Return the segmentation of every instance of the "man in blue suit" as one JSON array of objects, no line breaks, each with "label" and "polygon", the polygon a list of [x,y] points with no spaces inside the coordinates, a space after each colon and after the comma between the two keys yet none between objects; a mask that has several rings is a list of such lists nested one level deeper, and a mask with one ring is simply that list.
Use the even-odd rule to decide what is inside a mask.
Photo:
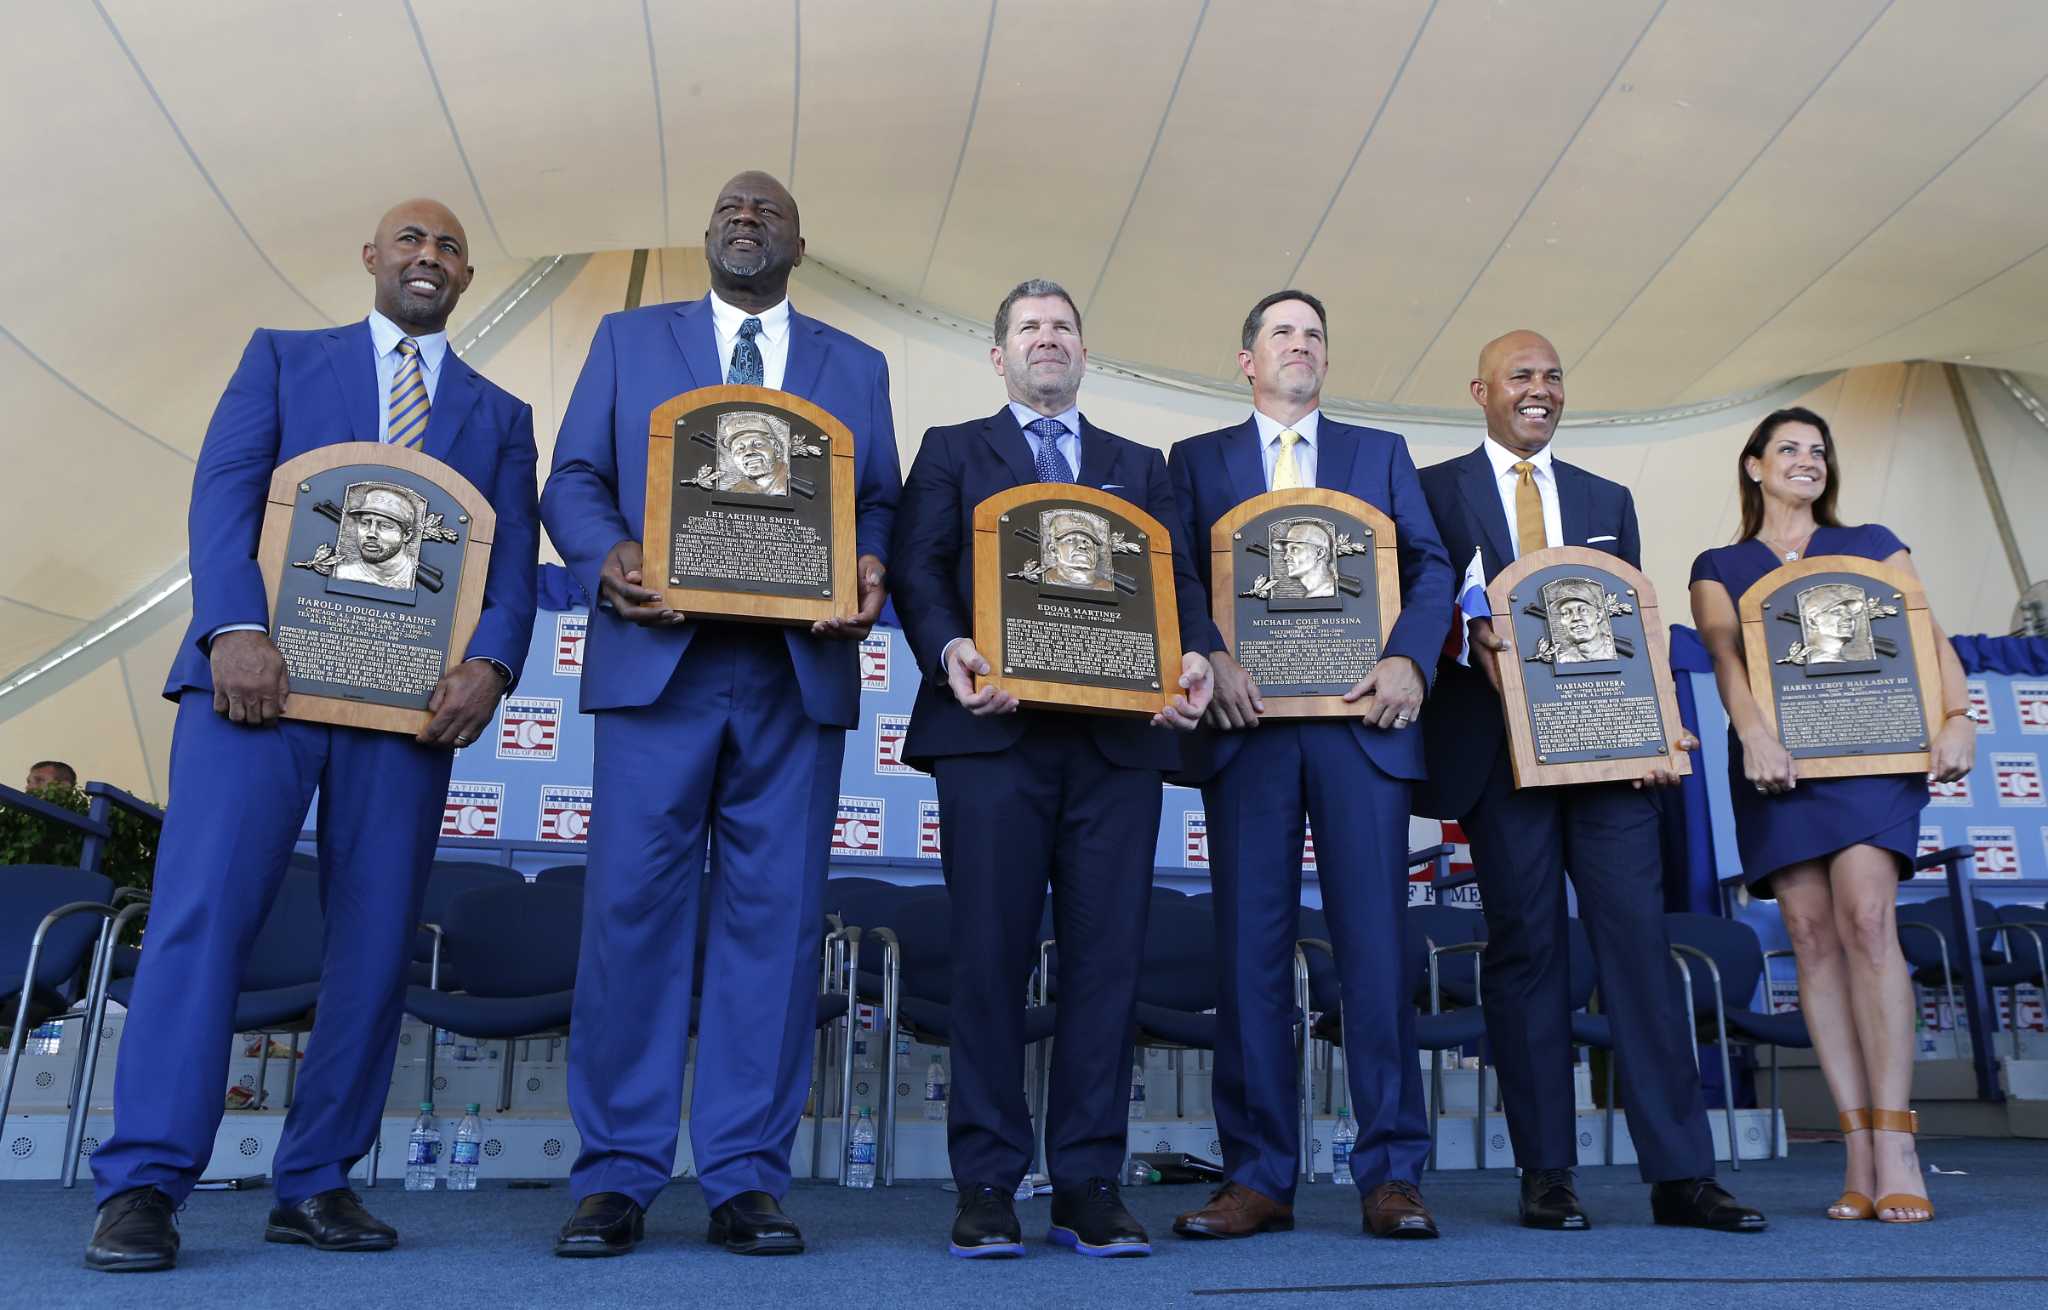
[{"label": "man in blue suit", "polygon": [[[439,203],[411,200],[387,213],[361,257],[377,288],[368,321],[323,331],[256,331],[211,421],[198,460],[189,513],[193,618],[164,690],[179,705],[171,758],[171,798],[158,855],[148,935],[132,997],[115,1090],[115,1131],[92,1158],[101,1217],[85,1262],[109,1271],[170,1268],[179,1243],[172,1219],[210,1160],[220,1120],[242,965],[273,901],[316,788],[325,940],[316,1023],[273,1164],[278,1198],[265,1237],[330,1250],[384,1250],[397,1240],[346,1187],[350,1169],[372,1146],[385,1102],[420,903],[441,819],[454,750],[475,740],[524,663],[536,607],[535,449],[530,408],[482,378],[447,349],[446,321],[472,277],[462,225]],[[418,736],[279,719],[287,700],[285,664],[268,635],[269,599],[255,554],[273,469],[308,450],[344,440],[408,445],[448,464],[485,493],[498,519],[480,619],[462,660],[440,679],[429,705],[434,717]]]},{"label": "man in blue suit", "polygon": [[[1483,993],[1488,1038],[1521,1177],[1520,1218],[1527,1227],[1570,1231],[1589,1227],[1570,1169],[1577,1157],[1570,1026],[1567,871],[1599,970],[1602,1007],[1613,1023],[1623,1100],[1656,1223],[1759,1232],[1766,1221],[1715,1184],[1711,1137],[1663,921],[1658,816],[1654,797],[1639,784],[1600,783],[1515,790],[1494,658],[1504,647],[1485,618],[1474,618],[1463,635],[1469,655],[1444,655],[1424,736],[1429,778],[1416,797],[1421,813],[1461,822],[1470,844],[1488,930]],[[1550,446],[1564,406],[1564,373],[1554,346],[1535,332],[1516,331],[1487,344],[1470,391],[1486,415],[1486,436],[1478,450],[1421,471],[1423,488],[1454,564],[1489,581],[1525,552],[1564,544],[1605,550],[1640,568],[1640,537],[1629,490],[1554,457]],[[1644,782],[1669,786],[1677,775],[1660,770]]]},{"label": "man in blue suit", "polygon": [[1262,695],[1213,623],[1204,624],[1217,691],[1204,727],[1187,745],[1182,780],[1203,787],[1207,817],[1221,986],[1214,1091],[1227,1181],[1204,1206],[1177,1218],[1174,1231],[1188,1237],[1240,1237],[1291,1226],[1300,1130],[1290,977],[1300,901],[1305,813],[1316,838],[1319,878],[1341,984],[1346,1069],[1360,1133],[1350,1163],[1362,1200],[1364,1230],[1377,1236],[1434,1238],[1438,1233],[1418,1189],[1430,1137],[1413,1043],[1412,980],[1402,976],[1409,787],[1422,773],[1420,734],[1413,730],[1447,625],[1452,576],[1401,435],[1342,424],[1320,413],[1320,395],[1329,363],[1323,303],[1305,291],[1283,290],[1260,299],[1243,323],[1238,361],[1253,391],[1253,414],[1240,424],[1180,441],[1168,456],[1176,497],[1205,589],[1210,585],[1208,545],[1215,522],[1244,501],[1270,490],[1317,486],[1356,495],[1394,518],[1398,532],[1402,613],[1384,640],[1381,660],[1344,695],[1358,710],[1347,720],[1262,720]]},{"label": "man in blue suit", "polygon": [[[922,676],[902,758],[935,776],[951,918],[953,1086],[947,1136],[959,1201],[949,1249],[965,1258],[1023,1254],[1013,1196],[1032,1159],[1033,1133],[1023,1094],[1024,992],[1037,958],[1039,926],[1050,877],[1059,960],[1054,1057],[1044,1137],[1053,1190],[1051,1238],[1086,1255],[1149,1255],[1147,1232],[1121,1203],[1117,1178],[1125,1155],[1134,1013],[1164,775],[1178,765],[1175,729],[1191,729],[1209,700],[1209,667],[1194,635],[1207,625],[1160,453],[1093,426],[1076,407],[1087,358],[1079,311],[1059,284],[1034,278],[1013,289],[997,309],[991,360],[1010,401],[991,417],[927,430],[906,483],[894,545],[896,605]],[[1153,721],[1028,709],[994,684],[974,685],[991,667],[973,643],[973,519],[976,506],[999,491],[1039,483],[1078,483],[1113,493],[1158,518],[1173,536],[1176,603],[1184,650],[1179,692]]]},{"label": "man in blue suit", "polygon": [[[674,1172],[702,905],[705,959],[691,1130],[696,1170],[712,1213],[709,1240],[739,1254],[800,1253],[802,1234],[778,1204],[790,1184],[789,1155],[807,1093],[823,894],[846,730],[858,719],[858,641],[881,612],[883,567],[900,481],[885,361],[876,350],[790,308],[786,286],[804,251],[796,202],[774,177],[747,171],[721,189],[704,238],[712,291],[702,300],[612,313],[602,321],[566,412],[542,503],[543,519],[569,567],[592,596],[581,707],[596,714],[593,815],[584,926],[570,1053],[570,1104],[583,1144],[571,1178],[578,1204],[554,1248],[560,1256],[624,1254],[642,1237],[644,1211]],[[859,611],[806,629],[698,619],[670,610],[641,575],[650,411],[678,393],[729,382],[763,385],[807,398],[844,421],[855,437]]]}]

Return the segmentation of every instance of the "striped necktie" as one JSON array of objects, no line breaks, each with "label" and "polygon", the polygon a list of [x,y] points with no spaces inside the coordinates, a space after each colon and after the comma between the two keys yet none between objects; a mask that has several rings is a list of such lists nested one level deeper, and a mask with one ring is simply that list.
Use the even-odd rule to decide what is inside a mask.
[{"label": "striped necktie", "polygon": [[400,359],[388,396],[385,443],[416,449],[421,449],[428,421],[430,402],[419,358],[419,346],[413,338],[405,337],[396,346]]}]

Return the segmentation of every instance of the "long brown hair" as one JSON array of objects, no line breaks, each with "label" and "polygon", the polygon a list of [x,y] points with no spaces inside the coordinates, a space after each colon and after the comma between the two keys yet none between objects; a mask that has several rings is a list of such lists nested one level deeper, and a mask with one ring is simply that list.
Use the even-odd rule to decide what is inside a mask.
[{"label": "long brown hair", "polygon": [[1827,483],[1813,506],[1813,516],[1818,526],[1841,526],[1835,510],[1840,479],[1835,445],[1828,422],[1816,413],[1803,407],[1789,407],[1772,412],[1757,425],[1738,456],[1737,471],[1742,516],[1737,541],[1746,540],[1760,533],[1764,517],[1764,503],[1760,485],[1751,479],[1746,469],[1746,460],[1760,457],[1776,429],[1790,422],[1810,425],[1821,434]]}]

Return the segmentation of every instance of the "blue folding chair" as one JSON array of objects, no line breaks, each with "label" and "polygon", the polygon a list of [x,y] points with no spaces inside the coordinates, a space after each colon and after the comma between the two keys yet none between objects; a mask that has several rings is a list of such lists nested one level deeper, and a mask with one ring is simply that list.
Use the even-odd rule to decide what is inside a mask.
[{"label": "blue folding chair", "polygon": [[[94,948],[101,942],[103,925],[116,913],[110,901],[112,880],[102,875],[64,866],[24,865],[0,869],[0,1014],[11,1001],[16,1009],[9,1037],[4,1085],[0,1085],[0,1122],[4,1122],[29,1031],[47,1022],[89,1018],[86,996],[74,1003],[65,995],[65,985],[98,960]],[[84,1065],[81,1059],[74,1068],[73,1101]]]}]

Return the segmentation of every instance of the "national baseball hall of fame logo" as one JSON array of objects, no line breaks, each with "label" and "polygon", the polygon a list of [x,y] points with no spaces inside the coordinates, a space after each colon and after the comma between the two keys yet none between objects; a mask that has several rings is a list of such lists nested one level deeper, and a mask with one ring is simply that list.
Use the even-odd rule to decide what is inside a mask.
[{"label": "national baseball hall of fame logo", "polygon": [[2042,807],[2048,804],[2048,797],[2044,797],[2043,784],[2038,754],[2025,752],[1994,752],[1991,756],[1998,806]]},{"label": "national baseball hall of fame logo", "polygon": [[2010,684],[2020,732],[2030,734],[2048,734],[2048,681],[2030,680],[2016,680]]},{"label": "national baseball hall of fame logo", "polygon": [[581,677],[583,668],[588,616],[586,612],[565,612],[556,615],[555,638],[553,653],[553,672],[556,676]]},{"label": "national baseball hall of fame logo", "polygon": [[891,687],[891,639],[886,631],[876,631],[861,640],[859,651],[860,686],[862,691],[887,692]]},{"label": "national baseball hall of fame logo", "polygon": [[491,782],[451,781],[447,793],[440,833],[443,838],[497,839],[501,834],[501,815],[505,791],[504,784]]},{"label": "national baseball hall of fame logo", "polygon": [[1965,808],[1974,804],[1970,775],[1966,775],[1950,782],[1929,780],[1929,805]]},{"label": "national baseball hall of fame logo", "polygon": [[1205,812],[1200,810],[1183,811],[1183,847],[1185,864],[1190,867],[1207,868],[1209,864],[1206,817]]},{"label": "national baseball hall of fame logo", "polygon": [[902,751],[910,716],[906,714],[878,713],[875,718],[874,772],[879,775],[914,775],[917,771],[902,761]]},{"label": "national baseball hall of fame logo", "polygon": [[918,803],[917,820],[917,844],[916,853],[918,858],[939,859],[942,852],[939,804],[934,799],[920,799]]},{"label": "national baseball hall of fame logo", "polygon": [[1968,827],[1968,841],[1975,851],[1974,874],[1978,878],[2016,879],[2020,877],[2016,830],[2011,826],[1973,826]]},{"label": "national baseball hall of fame logo", "polygon": [[563,702],[560,698],[513,696],[506,699],[502,707],[496,753],[498,758],[540,761],[553,761],[558,759]]},{"label": "national baseball hall of fame logo", "polygon": [[536,835],[539,841],[573,843],[586,843],[588,838],[594,790],[589,787],[550,784],[541,786]]},{"label": "national baseball hall of fame logo", "polygon": [[841,795],[839,799],[832,840],[831,853],[836,856],[880,857],[883,853],[884,801],[880,798]]}]

